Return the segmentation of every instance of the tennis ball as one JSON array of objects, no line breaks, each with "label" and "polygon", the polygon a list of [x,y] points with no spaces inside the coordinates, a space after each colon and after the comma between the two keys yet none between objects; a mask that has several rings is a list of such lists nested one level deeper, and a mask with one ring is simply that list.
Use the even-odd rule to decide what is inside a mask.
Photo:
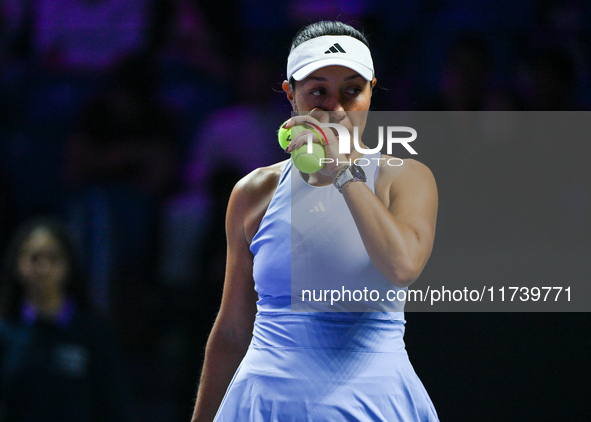
[{"label": "tennis ball", "polygon": [[[291,153],[293,164],[294,162],[295,167],[303,173],[313,173],[318,171],[324,167],[324,163],[321,162],[321,159],[326,157],[324,147],[320,144],[314,142],[312,145],[312,154],[308,153],[308,147],[307,143]],[[313,129],[302,125],[298,125],[286,130],[282,125],[278,132],[278,140],[281,147],[285,150],[288,146],[290,142],[296,135],[304,130],[309,129],[318,137],[318,140],[322,140],[321,136]]]},{"label": "tennis ball", "polygon": [[307,144],[304,145],[292,152],[292,160],[297,169],[304,173],[315,173],[324,167],[324,163],[321,162],[321,158],[325,158],[325,151],[323,146],[317,143],[312,143],[312,154],[308,153],[308,148]]},{"label": "tennis ball", "polygon": [[284,151],[287,148],[291,140],[291,129],[285,129],[282,124],[278,132],[278,140],[281,147]]}]

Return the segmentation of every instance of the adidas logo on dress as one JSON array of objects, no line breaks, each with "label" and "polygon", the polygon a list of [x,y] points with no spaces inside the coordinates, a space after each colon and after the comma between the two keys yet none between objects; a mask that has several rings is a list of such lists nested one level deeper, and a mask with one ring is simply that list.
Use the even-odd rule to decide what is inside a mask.
[{"label": "adidas logo on dress", "polygon": [[334,45],[330,47],[326,52],[325,50],[325,54],[338,53],[338,52],[345,53],[347,52],[337,43],[334,44]]},{"label": "adidas logo on dress", "polygon": [[313,208],[309,210],[310,213],[319,212],[324,212],[325,210],[325,208],[322,202],[323,201],[319,201]]}]

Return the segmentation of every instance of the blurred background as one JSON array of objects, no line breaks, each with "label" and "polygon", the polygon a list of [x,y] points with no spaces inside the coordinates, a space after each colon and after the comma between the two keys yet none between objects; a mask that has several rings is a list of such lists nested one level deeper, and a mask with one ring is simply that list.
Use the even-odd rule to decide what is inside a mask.
[{"label": "blurred background", "polygon": [[[346,21],[366,32],[372,49],[378,82],[371,106],[377,110],[456,111],[586,111],[591,109],[591,3],[584,0],[547,1],[469,0],[291,0],[280,2],[233,0],[2,0],[0,7],[0,250],[3,254],[16,226],[40,214],[54,216],[67,223],[88,276],[93,305],[112,324],[130,388],[134,421],[190,420],[205,343],[220,301],[225,259],[224,215],[229,194],[236,180],[255,168],[286,159],[276,142],[276,130],[292,111],[281,89],[291,38],[305,24],[322,19]],[[591,149],[584,141],[575,148],[565,144],[522,145],[501,176],[471,157],[512,157],[505,144],[462,141],[462,156],[456,147],[429,140],[413,144],[436,174],[441,194],[440,230],[425,280],[461,276],[477,278],[487,264],[502,273],[508,244],[529,250],[527,267],[506,268],[511,285],[556,254],[554,246],[563,252],[555,267],[577,268],[567,276],[585,277],[591,242],[591,178],[586,161]],[[443,421],[591,420],[589,360],[591,321],[588,313],[408,313],[406,342],[409,354]],[[511,194],[492,208],[489,195],[499,185]],[[531,185],[515,183],[524,173],[540,175]],[[551,171],[542,164],[552,161],[559,152],[563,165]]]}]

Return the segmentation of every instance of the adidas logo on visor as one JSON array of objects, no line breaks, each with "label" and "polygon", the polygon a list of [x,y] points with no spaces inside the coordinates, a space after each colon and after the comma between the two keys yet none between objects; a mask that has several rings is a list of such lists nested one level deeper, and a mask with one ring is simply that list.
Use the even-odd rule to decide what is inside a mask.
[{"label": "adidas logo on visor", "polygon": [[347,36],[320,36],[304,42],[295,47],[290,53],[288,59],[286,76],[290,79],[293,77],[295,81],[301,81],[309,75],[319,69],[328,65],[339,65],[348,67],[358,73],[366,80],[372,80],[374,74],[373,63],[369,49],[363,42],[353,37]]},{"label": "adidas logo on visor", "polygon": [[334,43],[326,52],[325,50],[325,54],[338,53],[338,52],[345,53],[347,52],[337,43]]}]

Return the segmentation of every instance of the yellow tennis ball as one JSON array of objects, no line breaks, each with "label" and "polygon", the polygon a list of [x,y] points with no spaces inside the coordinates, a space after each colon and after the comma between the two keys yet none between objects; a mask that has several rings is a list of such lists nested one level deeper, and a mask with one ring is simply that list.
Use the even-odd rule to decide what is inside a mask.
[{"label": "yellow tennis ball", "polygon": [[312,153],[308,153],[308,145],[306,144],[292,152],[292,160],[297,169],[304,173],[315,173],[324,167],[324,164],[321,159],[325,158],[325,151],[323,146],[317,143],[312,143]]},{"label": "yellow tennis ball", "polygon": [[[326,157],[324,147],[316,142],[312,143],[312,154],[308,153],[308,146],[306,142],[303,146],[292,152],[292,160],[297,169],[304,173],[313,173],[323,168],[325,164],[320,161]],[[299,133],[308,129],[312,131],[322,143],[322,137],[312,128],[301,125],[298,125],[286,130],[282,125],[278,132],[278,140],[281,147],[285,150],[293,138]]]},{"label": "yellow tennis ball", "polygon": [[285,129],[282,124],[278,132],[278,140],[281,147],[284,151],[287,148],[291,140],[291,129]]}]

